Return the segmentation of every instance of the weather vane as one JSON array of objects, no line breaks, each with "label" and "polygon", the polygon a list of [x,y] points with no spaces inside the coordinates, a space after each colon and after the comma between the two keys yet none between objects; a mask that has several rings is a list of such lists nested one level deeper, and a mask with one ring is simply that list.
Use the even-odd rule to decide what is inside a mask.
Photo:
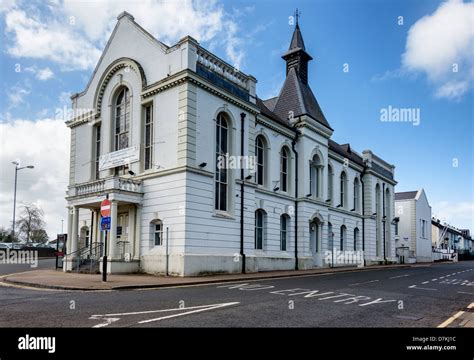
[{"label": "weather vane", "polygon": [[298,25],[298,20],[301,15],[301,13],[298,9],[297,7],[294,15],[296,20],[296,25]]}]

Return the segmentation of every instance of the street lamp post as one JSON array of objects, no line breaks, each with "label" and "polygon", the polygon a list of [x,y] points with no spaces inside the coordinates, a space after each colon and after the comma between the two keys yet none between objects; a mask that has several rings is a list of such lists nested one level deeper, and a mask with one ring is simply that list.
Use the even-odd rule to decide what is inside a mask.
[{"label": "street lamp post", "polygon": [[20,163],[17,161],[15,161],[11,163],[15,165],[15,171],[14,190],[14,198],[13,215],[12,234],[12,242],[14,242],[15,238],[15,224],[16,220],[15,216],[16,208],[16,201],[17,181],[17,175],[18,171],[26,168],[31,169],[35,168],[34,167],[33,165],[23,166],[25,167],[19,167]]}]

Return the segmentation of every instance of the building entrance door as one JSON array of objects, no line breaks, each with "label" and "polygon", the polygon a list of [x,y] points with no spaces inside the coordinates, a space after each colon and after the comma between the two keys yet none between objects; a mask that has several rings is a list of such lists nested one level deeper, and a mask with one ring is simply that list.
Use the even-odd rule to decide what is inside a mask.
[{"label": "building entrance door", "polygon": [[130,252],[129,239],[129,216],[128,212],[126,213],[118,213],[117,230],[117,244],[119,252],[121,258],[124,258],[125,254]]}]

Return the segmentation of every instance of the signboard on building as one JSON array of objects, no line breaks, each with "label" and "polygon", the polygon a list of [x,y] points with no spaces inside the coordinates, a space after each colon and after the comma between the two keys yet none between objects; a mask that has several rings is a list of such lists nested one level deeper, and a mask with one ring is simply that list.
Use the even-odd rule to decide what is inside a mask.
[{"label": "signboard on building", "polygon": [[127,148],[101,155],[99,159],[99,169],[100,171],[125,165],[135,162],[139,161],[139,146],[134,146]]}]

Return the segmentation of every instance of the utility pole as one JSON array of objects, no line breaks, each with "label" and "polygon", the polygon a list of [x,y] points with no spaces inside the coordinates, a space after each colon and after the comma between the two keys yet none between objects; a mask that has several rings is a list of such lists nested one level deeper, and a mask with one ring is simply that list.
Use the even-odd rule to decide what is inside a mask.
[{"label": "utility pole", "polygon": [[16,202],[17,182],[17,175],[18,171],[26,168],[28,169],[32,169],[35,167],[32,165],[25,166],[23,167],[19,167],[20,164],[19,161],[15,161],[11,163],[15,165],[14,191],[14,198],[13,213],[12,234],[12,243],[14,242],[15,238],[15,233],[16,213]]}]

